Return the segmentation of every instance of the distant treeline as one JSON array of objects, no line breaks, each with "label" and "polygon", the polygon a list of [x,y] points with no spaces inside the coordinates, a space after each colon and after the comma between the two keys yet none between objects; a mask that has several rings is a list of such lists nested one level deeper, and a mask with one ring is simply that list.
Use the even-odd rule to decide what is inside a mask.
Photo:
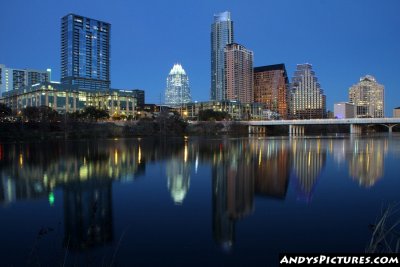
[{"label": "distant treeline", "polygon": [[[11,109],[0,103],[0,141],[51,139],[59,138],[70,139],[101,138],[117,138],[143,136],[172,136],[195,135],[199,136],[220,135],[238,135],[242,136],[248,134],[248,127],[232,120],[226,112],[222,112],[207,110],[199,112],[199,121],[190,123],[186,121],[177,113],[162,112],[151,118],[142,118],[138,120],[134,120],[134,118],[121,115],[115,115],[110,118],[107,111],[89,107],[79,112],[60,114],[54,110],[46,106],[36,107],[27,107],[17,114],[12,114]],[[321,135],[336,133],[349,133],[349,127],[342,125],[316,125],[305,127],[305,135]],[[275,126],[266,128],[266,135],[271,136],[284,135],[288,135],[288,126]],[[365,132],[387,132],[386,127],[377,125],[363,128]],[[395,127],[393,131],[399,131],[399,127]]]}]

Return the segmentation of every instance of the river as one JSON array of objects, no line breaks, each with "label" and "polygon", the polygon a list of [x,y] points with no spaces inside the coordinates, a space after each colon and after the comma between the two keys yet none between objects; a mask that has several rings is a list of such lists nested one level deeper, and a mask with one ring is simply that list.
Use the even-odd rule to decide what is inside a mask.
[{"label": "river", "polygon": [[178,266],[232,265],[253,266],[277,266],[279,253],[297,252],[301,253],[364,252],[368,247],[374,226],[385,207],[400,200],[400,135],[391,136],[348,136],[291,138],[286,137],[206,138],[189,137],[161,139],[150,138],[9,143],[0,144],[0,246],[2,266]]}]

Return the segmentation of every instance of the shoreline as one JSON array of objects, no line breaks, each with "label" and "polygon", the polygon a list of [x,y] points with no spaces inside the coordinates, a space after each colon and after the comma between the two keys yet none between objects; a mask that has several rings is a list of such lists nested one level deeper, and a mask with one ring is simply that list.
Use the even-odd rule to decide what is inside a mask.
[{"label": "shoreline", "polygon": [[[249,135],[247,126],[237,123],[229,121],[208,121],[192,123],[187,123],[182,121],[164,122],[159,122],[152,120],[142,120],[138,121],[121,121],[81,122],[77,121],[68,123],[60,122],[4,122],[0,123],[0,142],[17,141],[48,140],[63,140],[98,139],[123,138],[160,137],[181,137],[185,136],[202,137],[224,136],[235,137],[244,137]],[[294,136],[300,138],[318,136],[322,136],[331,137],[352,135],[342,127],[316,126],[318,127],[310,127],[308,133],[302,136]],[[263,137],[289,137],[286,127],[278,127],[263,134],[250,134],[250,136]],[[356,136],[368,136],[378,134],[386,135],[388,133],[378,127],[372,127],[365,132]],[[397,130],[392,133],[398,133]]]}]

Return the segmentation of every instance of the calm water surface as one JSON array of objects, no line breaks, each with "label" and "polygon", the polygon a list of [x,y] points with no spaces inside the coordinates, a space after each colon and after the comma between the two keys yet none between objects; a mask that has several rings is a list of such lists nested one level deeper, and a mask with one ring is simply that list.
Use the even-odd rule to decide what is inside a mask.
[{"label": "calm water surface", "polygon": [[370,224],[375,223],[384,205],[400,201],[400,136],[387,137],[285,138],[175,138],[164,140],[150,139],[66,141],[13,144],[0,143],[0,244],[1,266],[131,266],[135,265],[162,266],[248,265],[277,266],[279,252],[364,252],[371,236]]}]

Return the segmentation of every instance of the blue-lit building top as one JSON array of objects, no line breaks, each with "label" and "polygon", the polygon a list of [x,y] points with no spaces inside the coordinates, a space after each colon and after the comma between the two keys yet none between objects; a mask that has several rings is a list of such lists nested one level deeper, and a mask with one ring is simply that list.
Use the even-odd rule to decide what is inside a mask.
[{"label": "blue-lit building top", "polygon": [[214,15],[214,21],[211,27],[211,96],[211,100],[217,100],[219,101],[227,99],[226,95],[225,84],[225,62],[224,49],[226,45],[234,42],[233,23],[230,12],[226,11],[221,13]]},{"label": "blue-lit building top", "polygon": [[97,20],[73,14],[68,14],[61,19],[61,84],[76,85],[83,89],[96,90],[104,90],[110,88],[110,44],[111,24]]}]

